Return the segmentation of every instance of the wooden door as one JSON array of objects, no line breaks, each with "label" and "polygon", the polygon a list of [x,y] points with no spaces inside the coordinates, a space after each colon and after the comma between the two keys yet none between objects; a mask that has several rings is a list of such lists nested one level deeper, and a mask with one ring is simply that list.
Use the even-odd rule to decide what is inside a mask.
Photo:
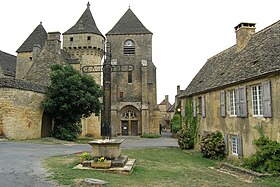
[{"label": "wooden door", "polygon": [[122,121],[122,134],[123,136],[127,136],[129,131],[127,130],[129,130],[128,127],[128,121]]},{"label": "wooden door", "polygon": [[131,135],[133,136],[137,136],[138,134],[138,121],[131,121]]}]

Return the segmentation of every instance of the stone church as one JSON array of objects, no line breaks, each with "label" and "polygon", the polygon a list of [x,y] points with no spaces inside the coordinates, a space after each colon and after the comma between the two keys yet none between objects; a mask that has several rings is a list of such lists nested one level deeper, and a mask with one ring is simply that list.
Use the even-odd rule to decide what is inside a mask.
[{"label": "stone church", "polygon": [[[112,92],[111,97],[112,102],[111,109],[111,124],[113,136],[124,135],[139,135],[159,132],[159,125],[157,104],[156,75],[156,68],[152,61],[152,33],[143,25],[130,8],[125,13],[111,30],[106,34],[106,38],[99,30],[90,11],[90,4],[88,3],[87,7],[77,22],[72,27],[62,34],[63,40],[61,45],[61,32],[46,32],[41,22],[17,50],[17,57],[0,51],[0,135],[12,139],[21,139],[38,138],[48,136],[53,127],[53,121],[51,115],[44,111],[41,102],[45,99],[45,95],[47,88],[50,84],[50,66],[53,64],[69,64],[82,73],[83,66],[96,65],[102,65],[104,50],[104,43],[109,42],[111,46],[112,65],[124,65],[129,64],[134,66],[134,70],[129,72],[112,72],[111,88]],[[93,114],[89,118],[81,119],[83,131],[81,136],[92,136],[99,138],[101,134],[101,121],[100,117]],[[92,76],[98,84],[102,85],[102,72],[87,74]]]}]

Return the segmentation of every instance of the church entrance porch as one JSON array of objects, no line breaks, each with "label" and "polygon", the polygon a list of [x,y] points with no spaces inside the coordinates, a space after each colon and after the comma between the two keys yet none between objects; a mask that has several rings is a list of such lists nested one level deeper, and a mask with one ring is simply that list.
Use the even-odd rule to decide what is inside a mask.
[{"label": "church entrance porch", "polygon": [[137,109],[131,106],[128,106],[123,109],[121,113],[121,135],[123,136],[127,136],[131,135],[132,136],[136,136],[141,134],[140,123],[138,119],[139,119],[140,113]]}]

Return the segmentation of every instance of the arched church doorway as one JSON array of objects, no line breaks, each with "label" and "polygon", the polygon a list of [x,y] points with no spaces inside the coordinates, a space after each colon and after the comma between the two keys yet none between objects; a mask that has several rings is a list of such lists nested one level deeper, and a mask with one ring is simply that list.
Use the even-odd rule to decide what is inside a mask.
[{"label": "arched church doorway", "polygon": [[46,137],[50,136],[50,132],[52,131],[52,117],[48,112],[44,111],[42,118],[41,136],[42,137]]},{"label": "arched church doorway", "polygon": [[123,111],[121,115],[122,115],[121,124],[121,132],[123,136],[132,135],[132,136],[136,136],[140,134],[141,133],[141,129],[139,121],[140,114],[138,110],[136,108],[129,106],[131,107],[126,107]]}]

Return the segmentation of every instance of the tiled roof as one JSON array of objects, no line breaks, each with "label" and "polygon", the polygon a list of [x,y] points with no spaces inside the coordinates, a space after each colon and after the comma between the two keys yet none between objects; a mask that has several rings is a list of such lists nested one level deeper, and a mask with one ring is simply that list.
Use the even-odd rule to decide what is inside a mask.
[{"label": "tiled roof", "polygon": [[116,24],[106,35],[112,35],[131,34],[152,34],[152,32],[151,32],[147,29],[145,27],[132,11],[130,8],[129,8],[121,18]]},{"label": "tiled roof", "polygon": [[103,37],[104,37],[97,27],[91,12],[88,3],[88,6],[86,10],[84,12],[80,18],[73,27],[72,27],[64,33],[62,34],[76,34],[91,33],[101,35]]},{"label": "tiled roof", "polygon": [[79,59],[73,59],[70,54],[63,50],[61,50],[61,55],[64,62],[71,65],[72,64],[79,64],[80,63]]},{"label": "tiled roof", "polygon": [[186,89],[181,95],[180,97],[188,96],[209,91],[215,89],[225,87],[231,85],[237,84],[251,80],[256,79],[269,74],[280,74],[280,20],[270,26],[254,34],[243,49],[238,52],[235,45],[225,50],[209,59],[193,79]]},{"label": "tiled roof", "polygon": [[15,77],[16,67],[16,56],[6,53],[0,50],[0,66],[2,70],[4,75],[6,76],[10,76]]},{"label": "tiled roof", "polygon": [[16,52],[18,53],[23,52],[32,52],[34,44],[40,44],[41,47],[44,46],[45,42],[47,39],[47,33],[43,26],[42,27],[42,23],[40,23],[35,29],[24,42],[19,48]]},{"label": "tiled roof", "polygon": [[3,87],[14,88],[24,90],[32,91],[40,93],[46,93],[47,87],[30,82],[24,80],[18,79],[4,78],[0,78],[0,88]]}]

